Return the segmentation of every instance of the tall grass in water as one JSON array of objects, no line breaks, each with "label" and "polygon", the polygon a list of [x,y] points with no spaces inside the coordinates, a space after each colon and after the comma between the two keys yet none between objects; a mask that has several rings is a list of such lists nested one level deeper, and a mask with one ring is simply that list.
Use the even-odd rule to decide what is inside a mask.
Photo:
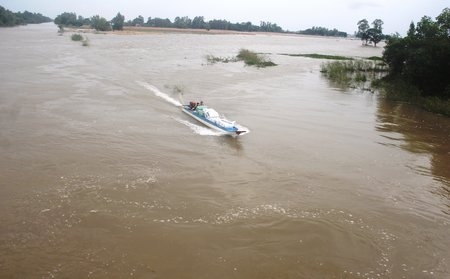
[{"label": "tall grass in water", "polygon": [[246,65],[259,67],[276,66],[276,64],[272,62],[272,61],[257,53],[246,49],[241,49],[236,57],[239,60],[243,60]]},{"label": "tall grass in water", "polygon": [[217,62],[227,63],[232,62],[236,62],[237,60],[236,58],[222,57],[218,57],[211,55],[207,55],[206,58],[208,63],[210,64],[219,63]]},{"label": "tall grass in water", "polygon": [[228,58],[230,57],[218,57],[211,55],[207,55],[206,57],[207,61],[209,64],[213,64],[219,62],[226,63],[231,62],[244,61],[245,64],[251,66],[255,66],[259,68],[264,67],[272,66],[276,66],[278,64],[273,63],[270,59],[268,59],[263,55],[257,53],[246,49],[241,49],[236,57]]},{"label": "tall grass in water", "polygon": [[336,61],[325,63],[321,65],[321,72],[328,78],[334,82],[342,86],[349,87],[361,87],[357,85],[362,85],[364,90],[364,85],[367,81],[372,80],[376,78],[380,78],[383,72],[387,72],[387,68],[384,64],[377,61],[364,60],[360,59],[356,60]]}]

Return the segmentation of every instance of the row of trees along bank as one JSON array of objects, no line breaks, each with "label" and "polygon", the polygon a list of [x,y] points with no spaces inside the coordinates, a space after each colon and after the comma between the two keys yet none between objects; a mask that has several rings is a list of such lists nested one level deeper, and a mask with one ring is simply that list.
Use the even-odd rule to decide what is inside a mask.
[{"label": "row of trees along bank", "polygon": [[[89,18],[84,18],[73,13],[65,12],[54,19],[56,25],[80,27],[84,25],[90,26],[100,31],[121,30],[126,26],[158,27],[163,28],[198,29],[228,30],[244,32],[287,32],[275,23],[261,21],[259,26],[255,25],[250,22],[232,23],[226,20],[221,20],[215,19],[207,21],[203,16],[197,16],[192,19],[186,16],[182,17],[176,17],[173,22],[167,18],[149,17],[146,21],[143,16],[139,16],[132,20],[125,21],[125,17],[119,13],[110,21],[102,17],[97,16]],[[322,27],[314,27],[301,31],[295,32],[300,34],[326,36],[330,36],[347,37],[347,33],[334,29],[329,29]]]},{"label": "row of trees along bank", "polygon": [[84,18],[73,13],[66,12],[57,16],[54,21],[55,24],[65,26],[71,26],[80,27],[84,25],[88,25],[100,31],[122,30],[124,26],[135,26],[154,27],[192,29],[214,29],[223,30],[246,31],[275,32],[284,32],[283,29],[274,23],[262,21],[259,26],[254,25],[250,22],[240,23],[231,23],[225,20],[215,20],[205,21],[204,16],[198,16],[191,19],[188,17],[176,17],[173,23],[170,19],[154,18],[149,17],[146,22],[143,17],[139,16],[132,20],[125,21],[125,17],[119,13],[110,21],[98,15],[90,18]]},{"label": "row of trees along bank", "polygon": [[32,13],[27,11],[15,13],[11,11],[6,9],[2,6],[0,6],[0,26],[4,27],[20,25],[31,24],[50,22],[52,21],[52,19],[43,15],[39,13]]}]

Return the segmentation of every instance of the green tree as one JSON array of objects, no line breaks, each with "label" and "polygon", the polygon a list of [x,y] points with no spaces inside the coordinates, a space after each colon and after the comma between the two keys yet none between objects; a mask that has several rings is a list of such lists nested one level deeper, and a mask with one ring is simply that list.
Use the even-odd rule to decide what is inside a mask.
[{"label": "green tree", "polygon": [[174,21],[174,24],[176,28],[181,28],[185,29],[187,28],[191,28],[192,21],[189,17],[185,16],[183,17],[176,17]]},{"label": "green tree", "polygon": [[220,20],[214,19],[216,20],[211,20],[209,21],[209,25],[211,29],[224,30],[228,30],[230,25],[230,22],[225,20]]},{"label": "green tree", "polygon": [[17,24],[17,19],[14,13],[8,10],[1,6],[0,7],[0,26],[13,26]]},{"label": "green tree", "polygon": [[364,19],[362,20],[361,20],[357,23],[358,27],[357,37],[361,38],[362,41],[365,41],[365,45],[367,45],[369,41],[373,43],[376,46],[384,37],[383,33],[382,32],[382,26],[384,23],[381,19],[377,19],[372,22],[372,27],[371,29],[367,21],[368,20]]},{"label": "green tree", "polygon": [[369,39],[374,45],[376,48],[377,43],[378,43],[382,40],[384,36],[382,32],[382,25],[385,23],[380,19],[375,19],[372,23],[373,28],[368,29],[367,31]]},{"label": "green tree", "polygon": [[36,24],[46,22],[50,22],[53,20],[47,17],[46,17],[39,13],[33,13],[28,11],[20,12],[15,13],[0,6],[0,26],[12,26],[24,24]]},{"label": "green tree", "polygon": [[449,13],[449,9],[444,9],[442,13],[437,18],[436,22],[429,17],[424,16],[414,29],[414,24],[411,24],[408,32],[408,36],[404,38],[392,38],[388,41],[383,54],[383,59],[389,66],[389,79],[400,80],[415,87],[425,96],[434,96],[449,100],[450,96],[450,81],[448,77],[450,76],[450,38],[445,20]]},{"label": "green tree", "polygon": [[374,28],[369,28],[371,29],[367,30],[367,35],[369,39],[374,45],[376,48],[376,46],[383,38],[384,37],[381,31],[381,30]]},{"label": "green tree", "polygon": [[282,28],[277,25],[277,24],[269,22],[261,21],[260,24],[260,31],[267,32],[281,32],[283,31]]},{"label": "green tree", "polygon": [[315,27],[314,25],[314,27],[301,31],[299,31],[300,34],[311,35],[327,36],[342,37],[347,37],[347,33],[345,32],[340,31],[334,28],[335,29],[330,30],[326,28],[322,27]]},{"label": "green tree", "polygon": [[78,17],[75,25],[77,26],[90,25],[90,21],[89,18],[85,18],[79,15]]},{"label": "green tree", "polygon": [[204,29],[206,26],[206,22],[205,24],[204,17],[202,16],[196,16],[198,17],[194,17],[194,19],[192,21],[192,28],[199,29]]},{"label": "green tree", "polygon": [[414,22],[411,22],[409,28],[408,33],[407,31],[407,36],[411,38],[415,37],[415,26]]},{"label": "green tree", "polygon": [[147,21],[146,25],[152,27],[163,27],[167,28],[169,27],[173,27],[173,25],[169,18],[164,19],[160,18],[153,18],[149,17]]},{"label": "green tree", "polygon": [[368,22],[367,19],[363,19],[359,21],[358,20],[357,26],[358,24],[358,31],[356,35],[356,37],[361,38],[362,41],[365,41],[366,46],[367,44],[369,39],[367,35],[367,31],[370,27]]},{"label": "green tree", "polygon": [[98,15],[91,17],[91,27],[98,31],[111,31],[111,25],[105,18],[101,17]]},{"label": "green tree", "polygon": [[133,18],[132,25],[137,26],[143,26],[144,24],[144,20],[143,16],[139,15],[139,16],[134,19]]},{"label": "green tree", "polygon": [[77,17],[76,13],[73,13],[65,12],[59,15],[54,19],[54,23],[57,25],[72,26],[76,26],[77,24]]},{"label": "green tree", "polygon": [[380,19],[375,19],[372,23],[373,28],[379,30],[381,33],[382,31],[382,25],[385,23]]},{"label": "green tree", "polygon": [[124,16],[120,14],[120,11],[111,21],[112,25],[112,29],[115,30],[123,30],[123,26],[124,24],[125,18]]},{"label": "green tree", "polygon": [[426,16],[422,17],[421,21],[417,23],[415,36],[416,35],[418,38],[423,39],[431,39],[435,38],[439,36],[440,30],[439,26],[436,21],[435,23],[429,16]]},{"label": "green tree", "polygon": [[437,16],[437,23],[439,27],[440,30],[447,31],[447,33],[446,35],[444,31],[444,37],[445,35],[450,36],[450,8],[445,8],[439,16]]}]

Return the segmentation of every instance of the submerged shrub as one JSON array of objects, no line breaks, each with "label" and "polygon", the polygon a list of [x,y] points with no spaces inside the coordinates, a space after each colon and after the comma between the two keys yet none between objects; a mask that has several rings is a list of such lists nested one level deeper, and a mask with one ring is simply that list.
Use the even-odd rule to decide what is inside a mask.
[{"label": "submerged shrub", "polygon": [[73,41],[81,41],[83,40],[83,36],[80,34],[76,33],[72,35],[71,38]]},{"label": "submerged shrub", "polygon": [[89,46],[89,40],[87,37],[83,39],[82,42],[82,46]]}]

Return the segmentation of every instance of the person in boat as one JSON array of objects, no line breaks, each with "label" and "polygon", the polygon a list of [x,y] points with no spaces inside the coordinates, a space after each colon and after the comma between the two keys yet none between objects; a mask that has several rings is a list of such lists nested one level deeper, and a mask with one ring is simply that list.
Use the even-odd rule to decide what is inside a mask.
[{"label": "person in boat", "polygon": [[191,101],[189,105],[189,106],[191,110],[195,110],[195,108],[196,108],[198,103],[193,102]]},{"label": "person in boat", "polygon": [[198,102],[190,102],[189,106],[191,110],[195,110],[198,106],[203,106],[203,101],[200,101],[200,103]]}]

